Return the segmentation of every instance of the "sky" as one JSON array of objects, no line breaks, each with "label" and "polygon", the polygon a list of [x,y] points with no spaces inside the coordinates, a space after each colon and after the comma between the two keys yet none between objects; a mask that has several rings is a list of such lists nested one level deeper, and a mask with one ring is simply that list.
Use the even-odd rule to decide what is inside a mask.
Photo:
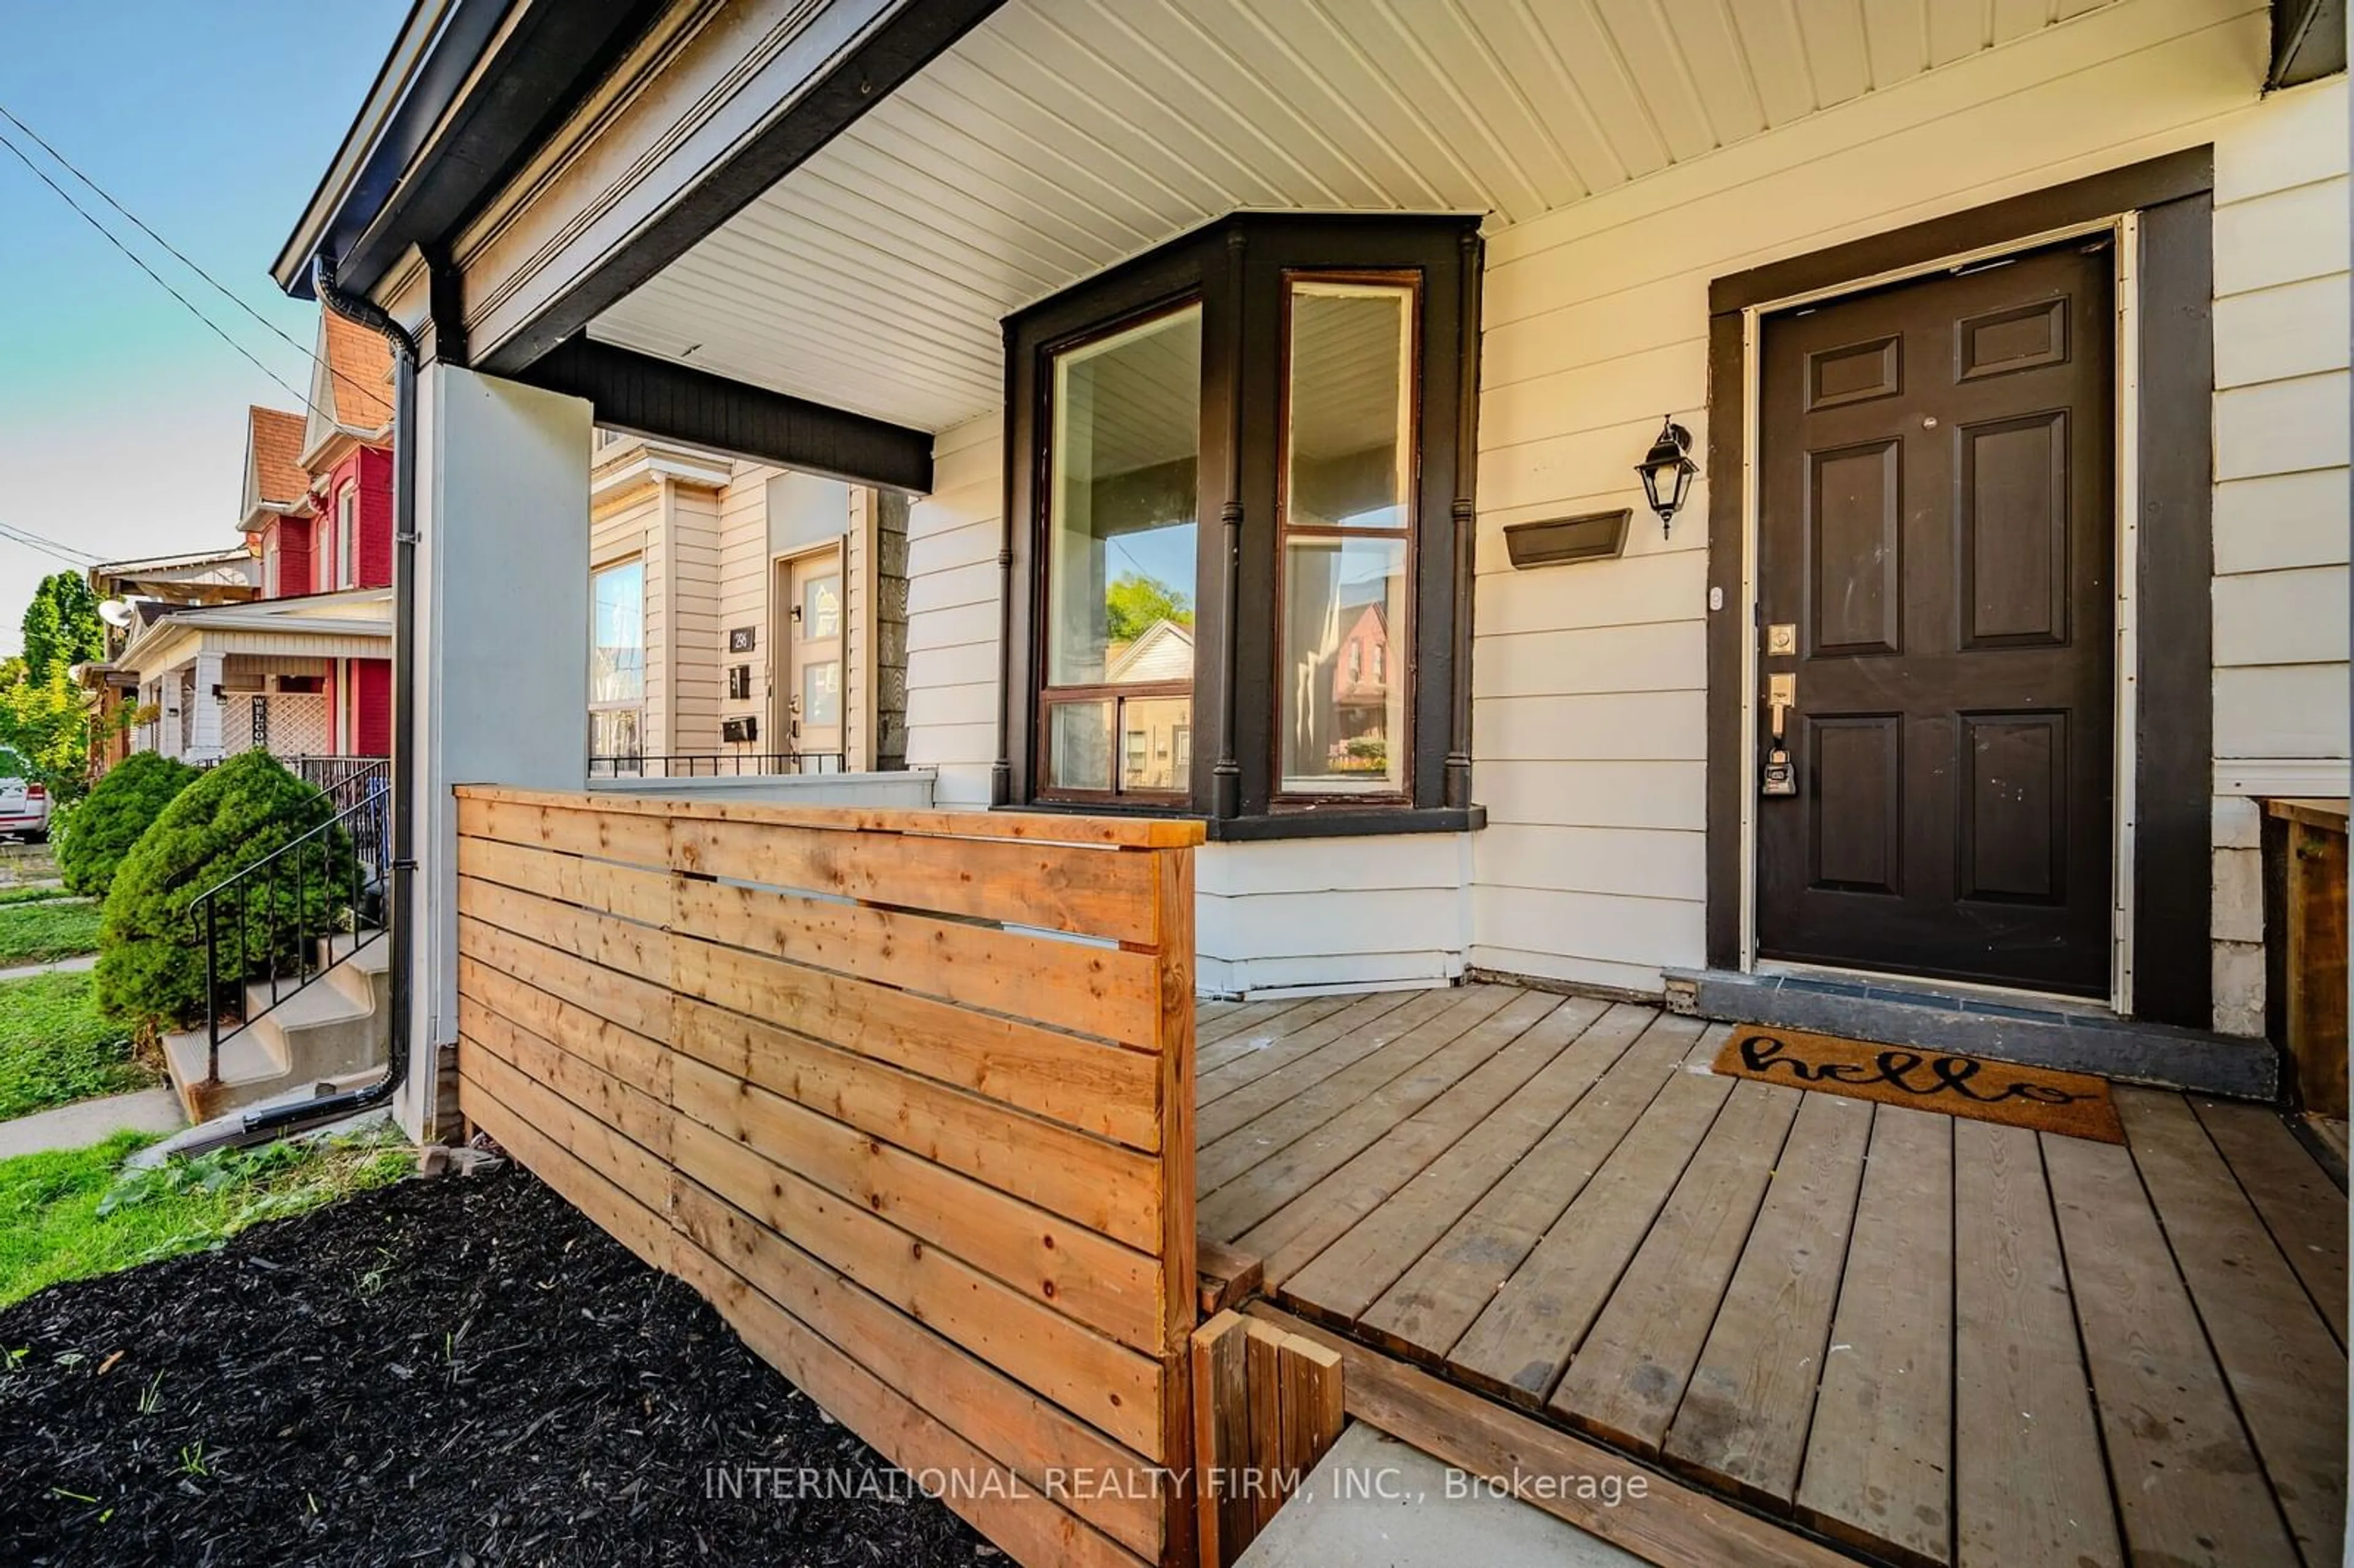
[{"label": "sky", "polygon": [[[0,0],[0,101],[135,215],[302,346],[292,347],[174,260],[0,120],[5,133],[292,390],[288,391],[235,352],[104,240],[9,153],[0,148],[0,522],[114,559],[222,547],[236,541],[248,405],[301,409],[317,310],[281,296],[267,272],[353,119],[407,11],[407,0],[116,0],[106,5]],[[0,655],[19,652],[18,620],[38,578],[68,564],[0,538]]]}]

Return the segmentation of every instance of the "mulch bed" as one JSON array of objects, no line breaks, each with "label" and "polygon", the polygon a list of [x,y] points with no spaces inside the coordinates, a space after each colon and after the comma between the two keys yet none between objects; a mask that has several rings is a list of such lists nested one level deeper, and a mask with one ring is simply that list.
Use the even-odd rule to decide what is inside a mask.
[{"label": "mulch bed", "polygon": [[[752,1354],[691,1289],[646,1267],[526,1172],[404,1182],[241,1234],[220,1250],[48,1289],[0,1314],[0,1352],[26,1351],[0,1381],[0,1563],[30,1565],[334,1563],[899,1565],[968,1564],[997,1553]],[[716,1497],[715,1467],[839,1471],[828,1498]]]}]

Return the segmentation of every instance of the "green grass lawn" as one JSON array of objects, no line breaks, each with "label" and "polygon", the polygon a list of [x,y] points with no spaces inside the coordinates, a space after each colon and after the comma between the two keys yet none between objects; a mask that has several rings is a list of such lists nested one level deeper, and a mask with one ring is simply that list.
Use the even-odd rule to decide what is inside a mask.
[{"label": "green grass lawn", "polygon": [[120,1028],[101,1018],[92,1001],[92,977],[87,973],[54,973],[0,982],[0,1121],[84,1098],[137,1089],[157,1080],[157,1070],[135,1058]]},{"label": "green grass lawn", "polygon": [[223,1150],[145,1171],[121,1173],[122,1161],[152,1138],[125,1132],[89,1149],[33,1154],[0,1161],[0,1308],[55,1283],[98,1275],[207,1247],[261,1221],[300,1213],[356,1191],[389,1184],[413,1168],[413,1156],[390,1130],[333,1139],[268,1144],[250,1150]]},{"label": "green grass lawn", "polygon": [[0,968],[27,965],[97,951],[101,908],[96,901],[44,900],[0,906]]},{"label": "green grass lawn", "polygon": [[74,897],[61,885],[33,885],[0,887],[0,906],[59,900]]}]

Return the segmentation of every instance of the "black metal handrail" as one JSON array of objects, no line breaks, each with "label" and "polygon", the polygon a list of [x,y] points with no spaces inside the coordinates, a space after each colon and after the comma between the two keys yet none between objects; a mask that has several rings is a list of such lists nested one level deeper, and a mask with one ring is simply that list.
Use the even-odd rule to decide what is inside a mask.
[{"label": "black metal handrail", "polygon": [[[189,906],[204,941],[208,1082],[218,1082],[220,1045],[384,936],[389,865],[389,790],[381,780],[349,806],[199,894]],[[269,1001],[256,1007],[252,991],[267,981]],[[335,938],[350,937],[349,948],[335,952]]]},{"label": "black metal handrail", "polygon": [[712,753],[595,755],[588,758],[588,779],[672,779],[837,774],[846,771],[846,755],[842,752],[769,752],[729,751]]}]

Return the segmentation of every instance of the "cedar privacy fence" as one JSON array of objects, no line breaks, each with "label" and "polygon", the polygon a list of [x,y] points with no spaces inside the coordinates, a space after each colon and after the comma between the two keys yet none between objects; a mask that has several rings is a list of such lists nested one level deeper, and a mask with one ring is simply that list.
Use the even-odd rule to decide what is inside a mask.
[{"label": "cedar privacy fence", "polygon": [[1169,1474],[1188,1472],[1194,1438],[1189,1341],[1194,1326],[1193,860],[1198,823],[997,813],[802,809],[464,788],[459,790],[460,1098],[463,1113],[646,1261],[687,1279],[784,1375],[1023,1563],[1034,1565],[1192,1563],[1197,1499]]}]

